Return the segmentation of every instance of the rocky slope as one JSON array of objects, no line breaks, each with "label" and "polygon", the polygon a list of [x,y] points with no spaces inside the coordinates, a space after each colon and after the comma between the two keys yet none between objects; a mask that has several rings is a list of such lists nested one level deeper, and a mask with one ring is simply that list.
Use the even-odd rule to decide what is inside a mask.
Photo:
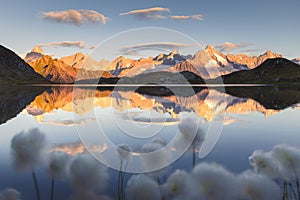
[{"label": "rocky slope", "polygon": [[264,54],[259,56],[250,56],[242,54],[234,55],[233,54],[225,55],[218,51],[212,46],[208,45],[206,49],[198,51],[192,58],[178,64],[167,70],[172,71],[190,71],[204,78],[204,79],[208,79],[215,78],[219,76],[229,74],[236,71],[251,69],[256,67],[264,61],[269,58],[273,58],[282,57],[281,55],[268,51]]},{"label": "rocky slope", "polygon": [[274,83],[279,84],[285,84],[296,83],[300,81],[300,66],[286,59],[282,58],[275,58],[273,59],[269,59],[264,62],[259,66],[254,69],[250,70],[234,72],[230,74],[223,76],[223,80],[225,84],[235,84],[239,83],[254,84],[270,84]]},{"label": "rocky slope", "polygon": [[50,82],[45,79],[41,76],[41,75],[37,73],[24,61],[16,54],[2,45],[0,45],[0,84],[27,84],[44,83],[48,83]]},{"label": "rocky slope", "polygon": [[227,57],[228,61],[231,62],[242,65],[246,65],[249,69],[251,69],[255,68],[263,63],[265,60],[273,58],[282,58],[282,55],[275,53],[269,50],[267,50],[264,54],[257,56],[250,56],[242,54],[232,55],[234,54],[228,54]]},{"label": "rocky slope", "polygon": [[118,77],[133,77],[139,75],[143,75],[151,73],[160,72],[165,70],[171,67],[177,63],[179,63],[185,61],[190,56],[183,56],[179,54],[179,52],[174,50],[168,54],[159,54],[159,55],[155,57],[141,58],[137,60],[129,59],[122,56],[119,57],[110,63],[109,68],[108,68],[112,74]]},{"label": "rocky slope", "polygon": [[105,70],[108,66],[110,62],[106,60],[102,60],[98,62],[96,61],[88,55],[86,55],[81,52],[80,52],[73,55],[62,57],[60,60],[69,65],[75,68],[80,69],[90,70],[94,71],[101,70]]},{"label": "rocky slope", "polygon": [[27,53],[24,59],[24,61],[28,63],[29,62],[33,62],[38,59],[44,56],[45,55],[41,47],[39,46],[34,47],[31,51],[32,52]]},{"label": "rocky slope", "polygon": [[300,58],[296,58],[291,61],[297,64],[300,65]]},{"label": "rocky slope", "polygon": [[73,83],[77,74],[76,69],[64,63],[64,62],[57,59],[53,59],[51,56],[47,55],[40,58],[33,62],[29,62],[29,63],[34,70],[38,73],[44,76],[47,80],[51,80],[52,82],[61,83]]},{"label": "rocky slope", "polygon": [[63,60],[54,58],[48,55],[46,55],[34,61],[29,63],[34,70],[38,73],[40,74],[48,80],[49,80],[56,83],[72,83],[77,80],[93,79],[101,77],[107,77],[105,78],[111,77],[111,73],[100,70],[95,71],[91,70],[86,70],[83,68],[77,68],[67,64]]}]

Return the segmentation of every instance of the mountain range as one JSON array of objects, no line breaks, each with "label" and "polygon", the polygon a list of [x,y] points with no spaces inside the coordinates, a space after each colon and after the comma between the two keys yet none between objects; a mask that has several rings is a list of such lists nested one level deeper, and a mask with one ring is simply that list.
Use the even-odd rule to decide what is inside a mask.
[{"label": "mountain range", "polygon": [[49,81],[44,78],[44,77],[37,73],[36,73],[34,69],[24,61],[16,54],[12,51],[5,47],[1,45],[0,46],[0,83],[3,84],[27,84],[29,83],[33,84],[37,84],[50,83]]},{"label": "mountain range", "polygon": [[234,72],[223,77],[223,82],[226,84],[242,83],[245,84],[258,84],[287,83],[299,83],[300,79],[300,67],[299,65],[284,58],[277,58],[273,59],[269,59],[264,62],[259,66],[251,70]]},{"label": "mountain range", "polygon": [[94,79],[102,76],[106,78],[113,77],[108,71],[100,70],[96,68],[98,67],[101,69],[101,65],[107,65],[108,61],[97,62],[92,59],[88,56],[81,53],[77,53],[73,55],[60,58],[61,59],[54,58],[49,55],[45,55],[40,46],[36,46],[31,52],[27,53],[24,59],[34,70],[36,72],[40,74],[49,81],[57,83],[72,83],[77,80],[88,79]]},{"label": "mountain range", "polygon": [[[60,58],[56,58],[45,54],[40,46],[35,46],[24,58],[23,62],[20,58],[18,62],[24,64],[30,72],[23,72],[26,74],[42,75],[47,81],[54,83],[72,83],[76,81],[104,78],[102,82],[114,83],[120,79],[125,83],[162,83],[166,80],[170,83],[175,83],[179,79],[180,74],[191,83],[204,83],[205,80],[214,80],[215,78],[222,77],[225,83],[278,83],[279,81],[294,82],[298,82],[298,67],[300,62],[300,58],[296,58],[290,61],[286,59],[281,55],[268,50],[264,54],[256,56],[251,56],[244,54],[239,54],[235,55],[231,54],[226,55],[218,51],[213,46],[209,45],[206,48],[195,53],[195,55],[181,55],[178,51],[174,50],[167,54],[160,54],[155,57],[151,57],[136,59],[132,59],[120,56],[111,61],[106,60],[96,61],[90,56],[80,52],[72,55]],[[10,66],[12,60],[16,60],[16,56],[12,57],[2,53],[0,59],[0,64],[7,62]],[[25,75],[25,82],[31,80],[30,76]],[[15,69],[9,68],[11,75]],[[21,80],[22,76],[15,73]],[[0,77],[8,78],[4,74]],[[258,73],[265,74],[259,77]],[[40,79],[34,79],[36,83]],[[279,65],[282,67],[273,68]],[[30,66],[26,65],[26,61]],[[243,78],[247,76],[247,80]]]}]

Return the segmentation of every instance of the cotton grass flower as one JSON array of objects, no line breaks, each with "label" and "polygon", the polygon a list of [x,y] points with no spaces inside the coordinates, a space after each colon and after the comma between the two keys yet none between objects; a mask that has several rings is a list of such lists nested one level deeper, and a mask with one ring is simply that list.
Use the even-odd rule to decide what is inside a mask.
[{"label": "cotton grass flower", "polygon": [[203,195],[204,199],[215,200],[228,200],[237,199],[240,195],[240,188],[235,176],[226,170],[222,166],[214,164],[201,163],[194,167],[191,174],[192,184],[194,188],[192,191],[195,193],[194,196],[197,196],[197,192],[199,195]]},{"label": "cotton grass flower", "polygon": [[[187,117],[188,118],[184,118],[178,126],[179,130],[181,134],[178,139],[176,143],[178,148],[184,148],[188,145],[190,145],[190,147],[194,153],[197,151],[201,152],[200,151],[200,150],[205,138],[205,133],[197,122],[198,120],[197,118]],[[193,167],[195,164],[193,160],[193,162]],[[193,155],[194,157],[196,156],[194,155]]]},{"label": "cotton grass flower", "polygon": [[161,145],[163,147],[167,145],[168,144],[166,139],[162,138],[157,138],[153,139],[152,143],[157,143]]},{"label": "cotton grass flower", "polygon": [[52,179],[51,182],[51,195],[50,199],[53,200],[54,198],[54,189],[55,179],[59,180],[63,180],[67,178],[68,174],[68,167],[69,159],[70,159],[68,154],[64,152],[58,151],[54,151],[50,153],[48,160],[48,173]]},{"label": "cotton grass flower", "polygon": [[129,161],[131,158],[131,153],[132,151],[129,146],[125,144],[120,144],[122,145],[118,145],[117,152],[120,159],[120,160],[124,161],[122,160]]},{"label": "cotton grass flower", "polygon": [[294,147],[289,146],[280,144],[275,146],[274,147],[272,151],[272,155],[274,159],[278,166],[279,171],[281,175],[285,180],[289,180],[293,178],[299,178],[300,174],[300,150]]},{"label": "cotton grass flower", "polygon": [[161,199],[161,195],[160,190],[158,183],[154,181],[154,180],[147,176],[142,174],[138,174],[140,175],[133,175],[128,182],[127,185],[126,191],[128,200],[159,200]]},{"label": "cotton grass flower", "polygon": [[[118,199],[123,199],[124,183],[124,178],[126,173],[127,165],[129,161],[131,158],[131,152],[132,152],[129,146],[125,144],[121,144],[120,146],[119,144],[117,150],[119,158],[121,162],[120,163],[119,173],[118,180]],[[123,162],[125,161],[125,166],[123,166]]]},{"label": "cotton grass flower", "polygon": [[191,182],[189,174],[186,171],[182,170],[176,170],[175,172],[170,175],[166,182],[164,187],[166,195],[165,193],[164,197],[165,195],[167,199],[172,198],[179,198],[183,199],[189,195]]},{"label": "cotton grass flower", "polygon": [[255,150],[251,156],[249,158],[250,163],[254,168],[255,172],[265,175],[271,178],[274,178],[279,177],[279,172],[276,163],[275,163],[271,153],[269,152],[264,152],[260,150]]},{"label": "cotton grass flower", "polygon": [[50,153],[48,160],[48,173],[51,178],[56,178],[54,179],[62,180],[66,179],[68,175],[68,166],[70,159],[69,155],[67,153],[59,151],[54,151]]},{"label": "cotton grass flower", "polygon": [[266,176],[255,173],[250,171],[246,171],[238,176],[238,178],[242,186],[243,192],[246,198],[246,199],[253,200],[279,200],[280,198],[280,189],[276,183]]},{"label": "cotton grass flower", "polygon": [[169,163],[172,158],[172,152],[165,148],[161,143],[155,142],[151,142],[142,146],[141,151],[143,154],[143,156],[141,158],[142,164],[145,172],[151,172],[156,171],[161,169],[165,166],[168,166]]},{"label": "cotton grass flower", "polygon": [[197,119],[192,118],[190,117],[186,117],[179,123],[178,127],[180,131],[186,140],[190,140],[193,141],[196,136],[199,129],[199,124],[196,123]]},{"label": "cotton grass flower", "polygon": [[6,188],[8,189],[1,190],[0,193],[0,200],[20,200],[21,198],[21,193],[19,192],[15,189],[11,188]]},{"label": "cotton grass flower", "polygon": [[109,177],[107,173],[106,168],[99,163],[99,162],[89,155],[77,155],[70,165],[70,176],[71,184],[75,191],[78,195],[83,194],[88,194],[94,192],[99,192],[104,190]]},{"label": "cotton grass flower", "polygon": [[13,167],[18,170],[31,170],[36,167],[43,162],[45,156],[46,142],[45,135],[35,128],[36,129],[32,129],[27,132],[22,132],[14,136],[11,142],[11,151]]},{"label": "cotton grass flower", "polygon": [[16,135],[12,138],[11,145],[11,149],[12,161],[13,167],[17,170],[32,170],[32,175],[34,183],[37,199],[40,200],[40,195],[39,188],[36,176],[34,170],[35,166],[36,167],[43,162],[46,154],[46,142],[45,135],[35,128],[36,129],[32,129],[27,132],[22,132]]}]

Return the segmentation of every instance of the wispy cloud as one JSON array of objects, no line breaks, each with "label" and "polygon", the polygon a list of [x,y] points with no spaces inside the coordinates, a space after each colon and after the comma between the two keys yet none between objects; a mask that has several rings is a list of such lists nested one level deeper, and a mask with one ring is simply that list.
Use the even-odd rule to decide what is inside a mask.
[{"label": "wispy cloud", "polygon": [[79,26],[83,24],[88,22],[93,23],[101,22],[102,24],[106,24],[109,18],[98,12],[93,10],[66,10],[62,11],[56,11],[44,12],[43,14],[43,18],[44,18],[51,21],[61,23],[66,23],[73,24]]},{"label": "wispy cloud", "polygon": [[215,45],[215,49],[216,47],[219,51],[224,52],[232,51],[233,50],[242,48],[247,47],[253,45],[252,43],[246,43],[236,44],[229,42],[224,42],[226,43],[222,44]]},{"label": "wispy cloud", "polygon": [[[64,152],[70,155],[70,156],[74,156],[78,154],[85,153],[89,153],[86,148],[82,143],[78,141],[78,142],[66,144],[58,145],[50,149],[49,152],[58,151]],[[104,146],[94,145],[88,146],[88,149],[93,152],[98,153],[100,153],[105,151],[108,149],[108,145],[106,144],[102,145]]]},{"label": "wispy cloud", "polygon": [[51,121],[44,121],[41,123],[46,124],[47,124],[59,126],[83,126],[87,123],[91,121],[95,121],[97,119],[87,118],[85,119],[81,119],[76,121],[72,120],[67,120]]},{"label": "wispy cloud", "polygon": [[261,49],[244,49],[246,50],[242,50],[242,52],[249,53],[255,53],[263,50]]},{"label": "wispy cloud", "polygon": [[196,14],[194,15],[173,15],[170,17],[171,19],[180,20],[192,19],[200,21],[203,21],[204,19],[203,15],[201,14]]},{"label": "wispy cloud", "polygon": [[64,41],[60,42],[54,42],[42,44],[39,44],[39,46],[44,47],[69,47],[85,49],[93,49],[94,47],[95,46],[90,46],[86,44],[82,41]]},{"label": "wispy cloud", "polygon": [[162,14],[166,13],[170,13],[171,12],[169,8],[158,7],[155,7],[151,8],[143,9],[128,11],[130,12],[120,13],[120,15],[133,15],[141,19],[163,19],[167,17]]},{"label": "wispy cloud", "polygon": [[192,46],[192,44],[187,44],[171,42],[158,42],[156,43],[150,43],[138,44],[130,46],[126,46],[121,48],[120,51],[123,55],[139,55],[140,51],[147,50],[163,50],[168,51],[176,49],[176,50],[180,50],[180,49]]}]

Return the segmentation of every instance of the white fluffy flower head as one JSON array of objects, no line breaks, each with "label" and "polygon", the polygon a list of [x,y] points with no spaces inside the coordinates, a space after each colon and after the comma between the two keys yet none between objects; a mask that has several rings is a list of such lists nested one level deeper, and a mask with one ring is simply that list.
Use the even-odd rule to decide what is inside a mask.
[{"label": "white fluffy flower head", "polygon": [[142,174],[138,174],[140,175],[133,175],[130,179],[127,184],[127,188],[126,189],[128,200],[159,200],[161,199],[161,195],[160,191],[159,186],[156,182],[147,176]]},{"label": "white fluffy flower head", "polygon": [[249,158],[250,163],[254,168],[255,171],[260,174],[263,174],[271,178],[275,178],[279,176],[279,174],[277,166],[273,159],[272,154],[269,152],[264,152],[259,150],[255,150],[251,156]]},{"label": "white fluffy flower head", "polygon": [[63,179],[67,178],[68,174],[68,165],[70,158],[68,154],[64,152],[58,151],[53,151],[55,152],[51,152],[48,161],[48,172],[50,176],[51,177],[57,179],[63,180]]},{"label": "white fluffy flower head", "polygon": [[18,170],[30,170],[37,166],[37,165],[41,164],[45,157],[46,143],[45,135],[37,129],[32,129],[27,132],[22,132],[14,136],[11,142],[11,151],[13,162],[13,166]]}]

